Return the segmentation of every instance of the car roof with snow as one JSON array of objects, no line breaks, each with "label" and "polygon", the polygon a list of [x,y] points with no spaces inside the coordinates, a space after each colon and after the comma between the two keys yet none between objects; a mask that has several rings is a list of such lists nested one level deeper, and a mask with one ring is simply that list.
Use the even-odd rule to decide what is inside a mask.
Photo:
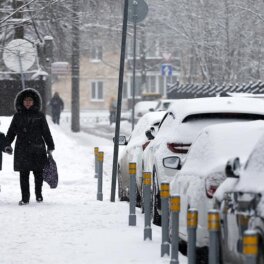
[{"label": "car roof with snow", "polygon": [[263,101],[255,98],[230,97],[211,97],[207,98],[185,99],[179,99],[169,107],[168,111],[175,115],[175,116],[181,123],[188,116],[210,113],[214,114],[217,113],[247,113],[264,115],[264,105]]},{"label": "car roof with snow", "polygon": [[256,145],[246,163],[244,167],[241,171],[239,180],[234,190],[240,192],[260,192],[264,193],[264,179],[263,175],[264,167],[264,133],[262,136],[256,144]]},{"label": "car roof with snow", "polygon": [[205,174],[209,172],[213,169],[219,169],[224,170],[227,161],[235,156],[239,156],[242,163],[245,163],[258,141],[264,133],[264,121],[260,120],[256,121],[223,123],[221,124],[211,125],[203,129],[196,139],[193,143],[187,155],[186,160],[181,172],[194,171],[199,167],[199,174]]},{"label": "car roof with snow", "polygon": [[144,113],[149,111],[149,109],[153,109],[154,110],[158,103],[157,101],[140,101],[136,103],[135,106],[135,111],[138,112],[143,111]]},{"label": "car roof with snow", "polygon": [[142,144],[147,140],[147,138],[144,132],[152,126],[158,126],[159,124],[166,112],[164,111],[160,111],[158,112],[149,112],[145,114],[140,118],[131,134],[131,137],[129,143],[128,142],[129,145]]}]

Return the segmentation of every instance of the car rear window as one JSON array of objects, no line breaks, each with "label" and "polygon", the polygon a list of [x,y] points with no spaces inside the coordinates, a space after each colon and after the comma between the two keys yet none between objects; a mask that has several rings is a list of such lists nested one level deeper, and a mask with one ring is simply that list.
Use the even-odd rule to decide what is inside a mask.
[{"label": "car rear window", "polygon": [[202,113],[200,114],[196,114],[190,115],[184,118],[185,119],[181,122],[184,123],[198,120],[211,119],[225,119],[244,120],[252,121],[257,120],[264,120],[264,115],[257,114],[243,113]]}]

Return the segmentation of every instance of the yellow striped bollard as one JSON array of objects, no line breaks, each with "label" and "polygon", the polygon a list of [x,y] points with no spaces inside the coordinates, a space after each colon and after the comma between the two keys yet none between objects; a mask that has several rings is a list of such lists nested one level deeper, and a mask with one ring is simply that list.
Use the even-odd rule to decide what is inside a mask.
[{"label": "yellow striped bollard", "polygon": [[208,212],[208,221],[209,241],[209,264],[219,264],[220,262],[220,243],[219,245],[220,239],[220,215],[218,210],[215,210],[213,209]]},{"label": "yellow striped bollard", "polygon": [[129,196],[129,205],[130,210],[129,219],[129,226],[136,226],[136,163],[129,163],[129,173],[130,177]]},{"label": "yellow striped bollard", "polygon": [[144,218],[145,222],[144,233],[144,240],[148,239],[151,240],[152,240],[151,218],[151,173],[149,172],[144,172],[143,175],[143,191],[144,209]]},{"label": "yellow striped bollard", "polygon": [[170,198],[170,202],[171,222],[171,229],[172,227],[171,234],[171,259],[170,264],[178,264],[179,262],[178,256],[179,238],[179,217],[181,201],[180,199],[180,195],[172,195]]},{"label": "yellow striped bollard", "polygon": [[98,147],[94,147],[94,151],[95,161],[95,178],[98,178],[98,156],[99,148]]},{"label": "yellow striped bollard", "polygon": [[161,253],[161,257],[163,257],[165,255],[170,255],[169,233],[169,199],[170,195],[169,184],[170,183],[165,182],[161,183],[160,191],[161,203],[162,217],[161,215],[162,227],[162,236]]},{"label": "yellow striped bollard", "polygon": [[98,189],[97,196],[97,200],[98,200],[102,201],[103,199],[102,187],[103,183],[103,164],[104,156],[104,152],[98,152],[98,183],[97,187],[98,185],[97,191]]},{"label": "yellow striped bollard", "polygon": [[194,208],[190,208],[188,211],[187,216],[187,223],[188,241],[188,246],[187,250],[188,260],[188,264],[195,264],[196,262],[196,234],[198,222],[198,210]]},{"label": "yellow striped bollard", "polygon": [[244,232],[243,239],[243,253],[245,257],[246,260],[245,263],[250,264],[255,264],[257,263],[258,255],[258,250],[259,252],[258,245],[258,235],[257,231],[253,230],[247,230]]}]

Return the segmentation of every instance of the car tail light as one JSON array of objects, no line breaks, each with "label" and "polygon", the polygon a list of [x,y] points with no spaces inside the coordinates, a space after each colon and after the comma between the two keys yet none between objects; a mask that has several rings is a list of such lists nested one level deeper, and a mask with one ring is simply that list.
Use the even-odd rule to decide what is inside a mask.
[{"label": "car tail light", "polygon": [[174,153],[186,154],[188,152],[189,148],[192,145],[190,144],[174,143],[167,143],[167,145],[168,149]]},{"label": "car tail light", "polygon": [[147,147],[150,142],[151,141],[148,141],[142,145],[143,151],[144,151],[146,147]]},{"label": "car tail light", "polygon": [[212,175],[208,176],[205,181],[205,188],[206,194],[208,198],[213,198],[213,196],[220,184],[224,181],[225,177],[223,173],[217,172]]}]

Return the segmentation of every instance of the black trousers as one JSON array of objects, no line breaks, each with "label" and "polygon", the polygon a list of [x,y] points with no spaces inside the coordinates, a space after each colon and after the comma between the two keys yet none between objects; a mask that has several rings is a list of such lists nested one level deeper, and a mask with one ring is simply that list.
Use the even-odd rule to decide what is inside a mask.
[{"label": "black trousers", "polygon": [[53,123],[58,124],[60,123],[60,112],[56,113],[52,113],[52,119]]},{"label": "black trousers", "polygon": [[[25,202],[29,202],[30,198],[30,188],[29,179],[30,171],[20,171],[20,184],[22,196],[22,201]],[[43,172],[42,170],[40,171],[33,171],[34,176],[35,180],[35,190],[36,198],[41,197],[42,197],[42,192],[43,178],[42,174]]]}]

